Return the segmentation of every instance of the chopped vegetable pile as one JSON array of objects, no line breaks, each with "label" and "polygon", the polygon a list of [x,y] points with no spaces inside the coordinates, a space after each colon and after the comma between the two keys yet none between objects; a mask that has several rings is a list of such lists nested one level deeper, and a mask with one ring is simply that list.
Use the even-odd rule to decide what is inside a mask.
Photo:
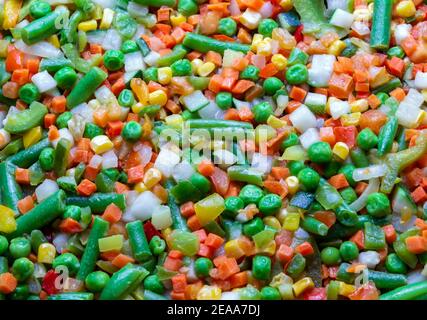
[{"label": "chopped vegetable pile", "polygon": [[0,10],[0,300],[116,300],[209,299],[322,300],[427,300],[427,1],[418,0],[296,0],[2,0]]}]

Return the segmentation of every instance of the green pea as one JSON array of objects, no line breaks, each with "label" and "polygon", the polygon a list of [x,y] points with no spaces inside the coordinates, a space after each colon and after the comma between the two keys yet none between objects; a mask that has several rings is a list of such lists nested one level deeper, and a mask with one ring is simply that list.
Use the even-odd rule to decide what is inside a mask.
[{"label": "green pea", "polygon": [[262,190],[262,189],[257,186],[248,184],[243,187],[240,191],[239,196],[243,201],[245,205],[251,204],[252,203],[257,205],[259,201],[260,201],[264,194]]},{"label": "green pea", "polygon": [[351,186],[355,186],[356,184],[355,180],[353,178],[353,171],[355,170],[355,166],[352,164],[347,164],[340,168],[338,172],[344,174],[344,175]]},{"label": "green pea", "polygon": [[264,300],[281,300],[281,296],[279,290],[273,287],[268,286],[261,288],[261,299]]},{"label": "green pea", "polygon": [[1,235],[0,236],[0,255],[2,255],[7,251],[9,244],[9,243],[6,237]]},{"label": "green pea", "polygon": [[86,123],[84,132],[83,136],[86,138],[92,139],[97,136],[102,135],[104,132],[104,130],[100,127],[97,125],[93,123]]},{"label": "green pea", "polygon": [[388,255],[386,259],[385,266],[388,272],[393,273],[406,274],[407,270],[407,268],[405,264],[395,253],[392,253]]},{"label": "green pea", "polygon": [[136,52],[139,50],[138,46],[135,41],[131,40],[127,40],[123,42],[120,49],[124,54],[135,52]]},{"label": "green pea", "polygon": [[256,217],[251,220],[247,222],[243,225],[243,233],[247,236],[251,237],[260,232],[263,231],[265,226],[261,218],[260,217]]},{"label": "green pea", "polygon": [[284,85],[282,81],[276,77],[270,77],[265,80],[263,84],[263,88],[266,94],[271,96],[274,95],[277,91],[281,89],[283,85]]},{"label": "green pea", "polygon": [[367,203],[366,208],[369,214],[374,217],[383,217],[391,213],[390,201],[386,195],[382,193],[376,192],[371,194],[370,194],[367,199]]},{"label": "green pea", "polygon": [[34,270],[34,264],[29,259],[25,257],[22,257],[15,260],[12,266],[12,272],[15,277],[18,281],[24,281],[30,277],[33,274]]},{"label": "green pea", "polygon": [[85,280],[85,284],[87,289],[93,292],[99,292],[103,290],[107,284],[110,279],[110,277],[106,272],[100,271],[96,271],[89,274],[88,274]]},{"label": "green pea", "polygon": [[164,251],[166,248],[166,242],[158,236],[156,235],[152,237],[149,243],[149,247],[151,252],[155,255],[159,255],[164,252]]},{"label": "green pea", "polygon": [[174,62],[171,66],[173,76],[186,76],[191,74],[192,72],[192,67],[190,61],[187,59],[181,59],[179,60]]},{"label": "green pea", "polygon": [[78,271],[80,267],[80,263],[79,259],[73,254],[68,252],[55,257],[52,264],[53,269],[57,268],[59,266],[64,266],[68,268],[68,273],[69,271],[70,275],[75,275]]},{"label": "green pea", "polygon": [[187,17],[193,15],[197,14],[198,10],[198,6],[196,2],[192,0],[179,0],[178,2],[178,6],[177,8],[178,12]]},{"label": "green pea", "polygon": [[207,194],[211,189],[211,183],[207,178],[200,174],[201,173],[195,172],[190,178],[190,182],[200,191],[204,194]]},{"label": "green pea", "polygon": [[258,255],[257,255],[253,258],[252,265],[252,274],[255,279],[262,280],[268,280],[270,276],[271,270],[271,260],[269,257]]},{"label": "green pea", "polygon": [[291,146],[297,145],[299,143],[299,139],[297,134],[292,132],[292,134],[291,132],[285,140],[284,139],[281,145],[281,150],[283,151],[287,148]]},{"label": "green pea", "polygon": [[278,28],[278,26],[277,22],[272,19],[268,18],[267,19],[263,19],[258,26],[258,33],[262,34],[265,37],[272,37],[272,31],[276,28]]},{"label": "green pea", "polygon": [[282,206],[282,200],[280,196],[272,193],[273,194],[268,194],[262,197],[258,203],[258,207],[261,213],[267,216],[275,214],[279,211]]},{"label": "green pea", "polygon": [[124,89],[119,95],[118,100],[119,105],[123,107],[129,108],[132,107],[135,102],[135,99],[132,91],[128,89]]},{"label": "green pea", "polygon": [[48,147],[44,149],[43,149],[39,157],[39,161],[41,168],[45,171],[49,171],[53,170],[54,164],[55,153],[55,149]]},{"label": "green pea", "polygon": [[82,209],[79,207],[74,205],[70,205],[66,207],[64,214],[64,219],[69,218],[70,218],[76,221],[79,221],[81,218]]},{"label": "green pea", "polygon": [[56,124],[59,129],[66,128],[68,127],[68,121],[72,119],[73,114],[71,112],[67,111],[61,114],[60,114],[56,120]]},{"label": "green pea", "polygon": [[232,107],[232,103],[233,99],[232,94],[228,92],[220,92],[216,95],[216,99],[215,100],[218,107],[224,110],[228,109]]},{"label": "green pea", "polygon": [[354,189],[352,187],[348,187],[341,190],[340,193],[343,199],[347,204],[351,204],[353,202],[358,198],[356,193]]},{"label": "green pea", "polygon": [[199,257],[195,262],[195,266],[194,264],[195,270],[195,272],[198,277],[205,277],[209,276],[209,273],[212,268],[213,268],[213,264],[211,260],[207,258],[203,257]]},{"label": "green pea", "polygon": [[377,146],[378,141],[378,137],[370,128],[366,128],[364,129],[358,133],[357,139],[357,143],[360,148],[366,151],[367,151]]},{"label": "green pea", "polygon": [[30,16],[34,19],[38,19],[43,17],[50,13],[52,11],[49,3],[44,1],[35,1],[31,3],[29,9]]},{"label": "green pea", "polygon": [[222,34],[226,35],[230,37],[234,36],[237,30],[237,24],[232,18],[226,17],[228,18],[223,18],[219,20],[218,27],[218,31],[221,35]]},{"label": "green pea", "polygon": [[142,136],[142,127],[138,122],[134,121],[130,121],[125,124],[121,134],[123,138],[127,141],[135,142],[136,141]]},{"label": "green pea", "polygon": [[26,300],[28,297],[30,293],[29,290],[29,286],[26,284],[19,284],[16,288],[14,292],[10,295],[10,298],[13,300]]},{"label": "green pea", "polygon": [[338,264],[341,260],[340,256],[340,252],[337,248],[331,247],[325,247],[321,252],[321,259],[324,264],[330,266]]},{"label": "green pea", "polygon": [[116,182],[120,174],[119,170],[115,168],[107,168],[102,170],[101,173],[104,174],[112,180]]},{"label": "green pea", "polygon": [[297,65],[295,64],[300,64],[304,65],[307,64],[309,57],[309,55],[300,49],[296,47],[294,48],[293,48],[289,56],[287,65],[290,66]]},{"label": "green pea", "polygon": [[38,88],[34,84],[30,83],[26,83],[20,88],[18,93],[21,100],[28,104],[30,104],[34,101],[38,101],[40,99],[41,95],[41,94]]},{"label": "green pea", "polygon": [[158,82],[158,68],[156,67],[150,67],[143,71],[143,80],[148,83],[149,82],[151,81]]},{"label": "green pea", "polygon": [[332,160],[332,151],[330,146],[328,143],[321,141],[312,144],[308,149],[308,156],[311,161],[315,163],[327,163]]},{"label": "green pea", "polygon": [[298,179],[302,184],[307,191],[311,191],[316,189],[320,181],[320,176],[317,172],[310,168],[304,168],[298,172]]},{"label": "green pea", "polygon": [[339,252],[343,260],[347,262],[357,259],[359,255],[359,250],[357,246],[354,242],[350,241],[345,241],[340,245]]},{"label": "green pea", "polygon": [[264,101],[254,106],[252,109],[254,116],[255,121],[259,123],[265,123],[269,117],[273,114],[273,109],[269,102]]},{"label": "green pea", "polygon": [[395,46],[388,49],[387,54],[388,58],[391,59],[392,57],[396,57],[402,59],[404,58],[405,54],[404,50],[399,46]]},{"label": "green pea", "polygon": [[249,80],[256,81],[259,79],[259,74],[260,70],[256,66],[250,65],[248,65],[240,74],[240,78],[243,79]]},{"label": "green pea", "polygon": [[288,83],[292,85],[296,85],[306,83],[308,79],[308,70],[306,66],[302,64],[295,64],[287,69],[285,76]]},{"label": "green pea", "polygon": [[226,198],[224,203],[225,205],[225,212],[234,218],[238,213],[238,209],[239,210],[244,208],[244,203],[242,199],[238,197],[234,196],[231,196]]},{"label": "green pea", "polygon": [[112,71],[116,71],[120,69],[124,66],[124,53],[118,50],[107,50],[104,54],[103,58],[104,60],[104,65],[108,70]]},{"label": "green pea", "polygon": [[257,300],[261,299],[261,294],[257,288],[251,285],[249,285],[245,287],[240,289],[239,291],[240,299],[243,300]]},{"label": "green pea", "polygon": [[73,68],[66,66],[56,72],[54,76],[58,86],[59,87],[63,89],[68,89],[72,87],[77,80],[77,74],[76,72]]},{"label": "green pea", "polygon": [[290,171],[290,172],[293,176],[297,176],[300,171],[305,168],[305,165],[303,161],[299,161],[294,160],[290,161],[289,161],[287,165]]},{"label": "green pea", "polygon": [[23,237],[19,237],[11,240],[9,247],[9,251],[12,257],[16,259],[23,257],[27,257],[30,254],[31,250],[31,245],[29,240]]},{"label": "green pea", "polygon": [[145,278],[143,283],[144,285],[144,289],[152,291],[158,294],[163,294],[165,290],[165,289],[162,283],[159,279],[158,275],[150,275]]}]

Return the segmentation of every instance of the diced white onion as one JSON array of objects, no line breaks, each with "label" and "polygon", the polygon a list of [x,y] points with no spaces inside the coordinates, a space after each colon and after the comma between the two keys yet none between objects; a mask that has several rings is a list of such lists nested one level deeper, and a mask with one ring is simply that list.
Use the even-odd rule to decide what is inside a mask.
[{"label": "diced white onion", "polygon": [[366,251],[360,253],[358,258],[358,262],[365,265],[369,268],[372,269],[376,267],[380,262],[380,256],[378,252],[374,251]]},{"label": "diced white onion", "polygon": [[56,182],[52,180],[48,179],[45,179],[40,185],[36,187],[35,192],[37,199],[38,202],[40,203],[54,193],[59,190],[59,188]]},{"label": "diced white onion", "polygon": [[126,72],[142,70],[145,69],[145,66],[141,52],[137,51],[139,52],[134,52],[125,54],[125,70]]},{"label": "diced white onion", "polygon": [[195,112],[209,104],[210,102],[205,96],[202,92],[201,90],[197,90],[186,96],[181,97],[181,99],[186,108],[192,112]]},{"label": "diced white onion", "polygon": [[122,39],[120,34],[114,29],[108,29],[102,43],[102,47],[106,50],[119,50],[121,46],[122,43]]},{"label": "diced white onion", "polygon": [[260,9],[259,12],[264,19],[267,18],[271,17],[273,14],[273,6],[271,2],[270,1],[266,1]]},{"label": "diced white onion", "polygon": [[375,178],[374,178],[369,181],[369,183],[367,187],[359,197],[359,198],[350,204],[349,206],[352,210],[357,211],[361,210],[362,209],[366,206],[368,196],[373,193],[377,192],[380,184],[379,179]]},{"label": "diced white onion", "polygon": [[168,177],[170,177],[173,171],[174,166],[178,164],[180,161],[180,156],[174,152],[165,148],[163,148],[158,155],[154,164],[154,167],[160,170],[163,176]]},{"label": "diced white onion", "polygon": [[416,88],[419,89],[427,89],[427,72],[417,72],[415,79],[415,83],[414,83]]},{"label": "diced white onion", "polygon": [[57,58],[61,56],[62,56],[62,54],[61,50],[57,48],[50,43],[46,41],[41,41],[36,43],[32,45],[28,45],[23,42],[22,40],[19,40],[15,42],[15,47],[19,50],[27,54],[41,57],[46,58]]},{"label": "diced white onion", "polygon": [[383,164],[378,164],[380,165],[372,165],[368,167],[362,168],[358,168],[353,171],[353,179],[356,181],[369,180],[373,178],[376,178],[381,177],[385,175],[387,171],[387,166]]},{"label": "diced white onion", "polygon": [[239,51],[235,51],[230,49],[226,49],[224,52],[223,59],[223,67],[232,67],[236,60],[236,59],[240,59],[244,57],[244,55],[243,53]]},{"label": "diced white onion", "polygon": [[427,278],[424,274],[423,276],[422,270],[416,270],[409,272],[407,275],[407,283],[408,285],[411,284],[427,280]]},{"label": "diced white onion", "polygon": [[102,168],[104,169],[113,168],[117,168],[118,166],[118,158],[114,151],[112,150],[110,150],[102,155],[103,160],[102,161]]},{"label": "diced white onion", "polygon": [[41,72],[37,73],[32,76],[31,80],[41,93],[48,91],[55,88],[57,84],[56,80],[55,80],[46,70]]},{"label": "diced white onion", "polygon": [[112,100],[116,99],[115,98],[114,94],[112,92],[107,86],[103,85],[96,90],[94,94],[97,100],[102,104],[106,104]]},{"label": "diced white onion", "polygon": [[327,86],[332,74],[333,70],[334,63],[336,59],[334,55],[329,55],[323,54],[325,55],[313,55],[312,60],[311,67],[308,71],[309,75],[309,82],[312,86],[319,87],[323,87]]},{"label": "diced white onion", "polygon": [[219,149],[214,151],[213,154],[215,161],[215,163],[219,165],[220,167],[225,168],[234,164],[237,162],[237,158],[233,153],[228,150],[226,150],[221,148]]},{"label": "diced white onion", "polygon": [[104,158],[100,155],[96,154],[93,156],[92,156],[89,162],[89,166],[95,168],[99,168],[101,166],[103,159]]},{"label": "diced white onion", "polygon": [[144,221],[150,219],[153,213],[161,204],[161,199],[157,198],[155,194],[150,191],[143,192],[136,198],[131,207],[126,210],[126,217],[129,221],[136,220],[140,220]]},{"label": "diced white onion", "polygon": [[292,123],[292,124],[298,131],[303,132],[304,132],[310,128],[315,128],[316,126],[316,118],[314,115],[307,106],[303,105],[299,107],[294,111],[290,114],[289,118]]},{"label": "diced white onion", "polygon": [[67,247],[67,243],[69,236],[68,234],[64,233],[60,233],[56,234],[52,242],[55,247],[57,252],[60,253],[62,253],[63,249],[64,249]]},{"label": "diced white onion", "polygon": [[162,230],[167,228],[171,226],[172,224],[171,211],[169,207],[164,205],[160,205],[153,213],[152,215],[151,222],[156,229],[158,230]]},{"label": "diced white onion", "polygon": [[190,179],[190,178],[195,172],[193,166],[189,163],[185,161],[179,163],[174,167],[173,171],[172,176],[176,182],[180,182],[181,181]]},{"label": "diced white onion", "polygon": [[354,18],[353,14],[350,13],[339,8],[337,9],[336,9],[330,21],[331,24],[342,28],[349,29],[353,22]]},{"label": "diced white onion", "polygon": [[310,146],[316,142],[320,141],[320,138],[318,129],[314,128],[309,128],[309,129],[304,132],[304,133],[300,135],[299,139],[301,144],[303,147],[303,148],[307,150]]},{"label": "diced white onion", "polygon": [[338,99],[335,98],[330,100],[329,105],[329,112],[333,119],[339,119],[342,115],[347,114],[351,112],[351,108],[349,103],[346,101],[342,101]]},{"label": "diced white onion", "polygon": [[154,51],[150,51],[150,53],[146,56],[143,58],[144,62],[149,66],[156,66],[157,64],[158,59],[160,58],[160,54]]},{"label": "diced white onion", "polygon": [[83,103],[78,105],[69,111],[73,114],[82,116],[85,121],[88,122],[93,122],[93,109],[89,107],[87,103]]},{"label": "diced white onion", "polygon": [[140,143],[136,143],[133,148],[134,151],[138,152],[140,159],[140,165],[144,166],[150,162],[152,155],[152,149],[151,147],[146,145],[147,144]]},{"label": "diced white onion", "polygon": [[272,167],[272,158],[271,156],[267,156],[260,153],[254,153],[252,156],[251,167],[256,170],[260,171],[261,173],[265,174],[270,172]]},{"label": "diced white onion", "polygon": [[207,105],[199,110],[198,111],[199,116],[203,119],[223,119],[224,117],[225,111],[219,108],[215,101],[210,101]]},{"label": "diced white onion", "polygon": [[71,142],[72,146],[74,144],[74,140],[73,136],[69,130],[68,128],[62,128],[58,130],[59,134],[59,138],[58,138],[51,142],[53,146],[55,149],[60,139],[65,139]]},{"label": "diced white onion", "polygon": [[140,17],[146,16],[149,12],[148,7],[146,6],[141,5],[135,2],[129,2],[127,8],[127,10],[130,15],[131,16],[135,18]]},{"label": "diced white onion", "polygon": [[401,24],[397,25],[394,31],[394,35],[396,44],[399,45],[400,45],[403,40],[407,38],[410,34],[412,27],[410,24]]}]

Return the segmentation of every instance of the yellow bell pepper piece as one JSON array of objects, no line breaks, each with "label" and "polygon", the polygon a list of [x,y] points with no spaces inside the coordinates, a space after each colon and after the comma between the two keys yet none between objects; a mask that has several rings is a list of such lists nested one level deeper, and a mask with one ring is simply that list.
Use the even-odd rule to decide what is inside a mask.
[{"label": "yellow bell pepper piece", "polygon": [[218,193],[215,193],[199,201],[195,205],[195,209],[196,215],[200,222],[202,226],[207,224],[207,223],[216,219],[225,209],[224,200]]},{"label": "yellow bell pepper piece", "polygon": [[23,144],[25,149],[26,149],[36,143],[41,140],[42,136],[42,129],[40,125],[29,130],[24,134],[23,139]]},{"label": "yellow bell pepper piece", "polygon": [[56,254],[56,250],[55,246],[49,243],[43,243],[38,247],[38,252],[37,261],[40,263],[52,264]]},{"label": "yellow bell pepper piece", "polygon": [[221,289],[215,286],[212,286],[204,285],[200,290],[197,295],[197,300],[219,300],[221,297]]},{"label": "yellow bell pepper piece", "polygon": [[15,231],[17,227],[15,218],[14,217],[15,214],[13,210],[5,206],[1,205],[0,206],[0,232],[7,233],[11,233]]},{"label": "yellow bell pepper piece", "polygon": [[124,240],[123,235],[119,234],[121,235],[115,235],[107,237],[102,238],[98,240],[99,247],[99,251],[102,252],[112,251],[115,250],[119,251],[122,249]]},{"label": "yellow bell pepper piece", "polygon": [[296,298],[306,290],[309,289],[314,288],[314,284],[313,280],[309,277],[305,277],[293,284],[293,290],[295,294]]},{"label": "yellow bell pepper piece", "polygon": [[3,29],[7,30],[15,27],[18,21],[19,13],[22,6],[23,1],[21,0],[5,0],[4,10],[4,14]]}]

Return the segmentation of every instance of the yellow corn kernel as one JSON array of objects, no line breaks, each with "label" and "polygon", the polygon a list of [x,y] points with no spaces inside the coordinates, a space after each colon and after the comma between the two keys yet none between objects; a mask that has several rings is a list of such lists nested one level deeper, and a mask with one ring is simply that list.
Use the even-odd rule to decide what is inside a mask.
[{"label": "yellow corn kernel", "polygon": [[40,263],[52,264],[56,254],[56,249],[54,245],[49,243],[42,243],[38,248],[38,252],[37,261]]},{"label": "yellow corn kernel", "polygon": [[141,193],[148,190],[148,189],[143,182],[140,182],[136,184],[135,185],[133,190],[138,191],[136,192]]},{"label": "yellow corn kernel", "polygon": [[288,187],[288,190],[290,194],[294,194],[298,191],[299,187],[299,181],[297,177],[295,176],[291,176],[287,178],[286,179],[285,181]]},{"label": "yellow corn kernel", "polygon": [[288,212],[284,219],[283,225],[283,229],[290,231],[296,231],[299,227],[301,215],[297,212]]},{"label": "yellow corn kernel", "polygon": [[396,5],[396,13],[399,17],[404,18],[408,18],[414,16],[416,12],[416,9],[414,4],[413,1],[409,0],[405,0],[400,2]]},{"label": "yellow corn kernel", "polygon": [[177,114],[172,114],[174,115],[170,115],[165,118],[165,123],[169,126],[175,129],[180,129],[183,123],[183,119],[181,115]]},{"label": "yellow corn kernel", "polygon": [[267,245],[265,245],[261,248],[256,247],[257,251],[257,254],[265,254],[271,256],[275,254],[276,250],[276,244],[275,240],[271,240]]},{"label": "yellow corn kernel", "polygon": [[1,40],[0,41],[0,58],[6,58],[7,56],[9,41],[3,39]]},{"label": "yellow corn kernel", "polygon": [[54,47],[58,48],[60,47],[60,43],[57,35],[53,35],[48,38],[48,42],[52,44]]},{"label": "yellow corn kernel", "polygon": [[114,146],[110,139],[105,135],[100,135],[93,138],[90,143],[91,147],[92,150],[97,154],[101,154],[113,149]]},{"label": "yellow corn kernel", "polygon": [[425,110],[420,110],[416,121],[416,126],[419,126],[424,120],[425,118],[426,120],[426,114],[427,114]]},{"label": "yellow corn kernel", "polygon": [[166,94],[163,90],[157,90],[149,94],[149,104],[153,105],[157,105],[164,106],[167,102],[168,98]]},{"label": "yellow corn kernel", "polygon": [[329,46],[328,51],[328,53],[333,55],[337,56],[346,48],[346,44],[342,41],[340,40],[336,40]]},{"label": "yellow corn kernel", "polygon": [[41,140],[42,136],[42,129],[40,125],[29,130],[24,134],[23,139],[23,144],[25,149],[26,149],[36,143]]},{"label": "yellow corn kernel", "polygon": [[290,11],[293,7],[292,0],[281,0],[279,4],[284,10],[285,11]]},{"label": "yellow corn kernel", "polygon": [[271,40],[270,38],[266,38],[260,42],[257,46],[257,54],[265,56],[267,56],[271,55],[272,51],[272,47]]},{"label": "yellow corn kernel", "polygon": [[78,30],[86,32],[94,30],[98,29],[97,28],[97,24],[96,20],[92,19],[94,20],[90,20],[82,22],[78,24]]},{"label": "yellow corn kernel", "polygon": [[115,12],[111,9],[110,8],[106,8],[103,10],[103,14],[101,22],[99,28],[102,29],[108,29],[111,25],[113,21]]},{"label": "yellow corn kernel", "polygon": [[200,59],[193,59],[191,62],[192,71],[193,73],[197,72],[198,68],[204,64],[204,62]]},{"label": "yellow corn kernel", "polygon": [[216,286],[212,286],[204,285],[200,290],[197,295],[197,300],[219,300],[221,297],[221,289]]},{"label": "yellow corn kernel", "polygon": [[179,14],[172,15],[170,16],[170,20],[173,27],[176,27],[185,22],[186,22],[187,19],[186,18],[184,15],[177,13]]},{"label": "yellow corn kernel", "polygon": [[265,225],[269,226],[277,230],[279,230],[281,229],[281,225],[279,221],[276,217],[272,216],[267,216],[269,217],[264,217],[263,221]]},{"label": "yellow corn kernel", "polygon": [[99,251],[101,252],[114,251],[112,250],[119,251],[122,249],[124,240],[123,235],[119,234],[111,236],[110,236],[98,239]]},{"label": "yellow corn kernel", "polygon": [[245,253],[240,246],[239,243],[238,239],[234,239],[225,243],[224,248],[225,253],[227,257],[232,257],[237,259],[243,256]]},{"label": "yellow corn kernel", "polygon": [[163,85],[169,84],[172,78],[172,69],[169,67],[163,67],[158,69],[158,82]]},{"label": "yellow corn kernel", "polygon": [[201,76],[208,76],[211,72],[215,70],[215,64],[211,62],[207,62],[201,65],[197,68],[197,73]]},{"label": "yellow corn kernel", "polygon": [[339,159],[344,160],[348,157],[349,153],[349,148],[346,143],[342,142],[337,142],[334,146],[332,152],[333,150],[333,154],[339,158]]},{"label": "yellow corn kernel", "polygon": [[364,112],[368,110],[369,109],[369,105],[367,99],[359,99],[355,101],[351,103],[350,102],[351,112]]},{"label": "yellow corn kernel", "polygon": [[259,34],[255,34],[252,39],[251,48],[251,50],[256,51],[259,44],[263,39],[263,35]]},{"label": "yellow corn kernel", "polygon": [[14,217],[15,214],[13,210],[5,206],[1,205],[0,206],[0,232],[7,233],[5,234],[11,233],[15,231],[17,227],[16,225],[16,221]]},{"label": "yellow corn kernel", "polygon": [[357,126],[359,123],[361,115],[361,112],[357,112],[355,113],[354,113],[342,115],[340,119],[343,126],[353,126],[351,125]]},{"label": "yellow corn kernel", "polygon": [[296,297],[297,297],[305,291],[305,290],[314,288],[314,284],[313,280],[309,277],[305,277],[293,284],[293,290]]},{"label": "yellow corn kernel", "polygon": [[253,29],[257,28],[262,19],[262,18],[261,14],[253,9],[249,8],[245,10],[245,11],[240,17],[240,23],[242,24],[249,29]]},{"label": "yellow corn kernel", "polygon": [[141,103],[137,102],[139,103],[135,103],[131,108],[133,113],[134,113],[138,114],[145,106]]},{"label": "yellow corn kernel", "polygon": [[351,294],[356,290],[356,287],[353,285],[347,284],[343,282],[339,282],[339,293],[340,295],[348,297]]},{"label": "yellow corn kernel", "polygon": [[2,3],[4,3],[4,9],[2,13],[4,18],[3,23],[3,29],[7,30],[13,28],[14,28],[18,21],[20,10],[22,6],[23,2],[22,0],[6,0]]},{"label": "yellow corn kernel", "polygon": [[162,176],[161,172],[158,169],[154,168],[150,168],[144,175],[143,182],[146,186],[149,190],[161,180]]},{"label": "yellow corn kernel", "polygon": [[285,57],[281,54],[274,54],[271,59],[271,61],[276,68],[281,71],[286,69],[287,65],[288,62],[286,57]]},{"label": "yellow corn kernel", "polygon": [[286,122],[272,115],[270,115],[267,120],[267,124],[273,128],[276,129],[281,128],[285,126],[286,126]]},{"label": "yellow corn kernel", "polygon": [[163,238],[167,241],[167,238],[168,240],[170,234],[172,233],[172,229],[169,227],[167,228],[162,230],[161,233]]}]

